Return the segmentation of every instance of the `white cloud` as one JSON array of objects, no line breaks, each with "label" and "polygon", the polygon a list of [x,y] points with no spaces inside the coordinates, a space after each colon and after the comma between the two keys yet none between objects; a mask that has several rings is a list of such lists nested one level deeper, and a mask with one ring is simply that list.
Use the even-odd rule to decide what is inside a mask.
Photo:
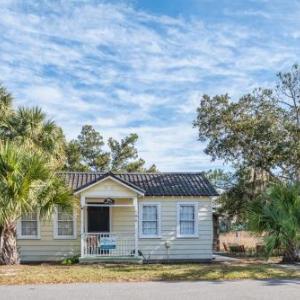
[{"label": "white cloud", "polygon": [[[286,29],[273,35],[268,30],[235,22],[233,15],[230,21],[208,22],[196,17],[189,18],[154,15],[124,4],[115,4],[92,2],[57,1],[42,2],[31,0],[25,2],[15,1],[6,1],[1,3],[0,36],[0,79],[11,91],[15,96],[18,104],[27,105],[39,105],[65,129],[68,138],[76,137],[82,124],[92,124],[106,136],[118,138],[131,132],[136,132],[140,135],[139,148],[141,155],[150,163],[155,162],[161,170],[183,170],[208,168],[211,164],[208,157],[203,154],[204,145],[197,142],[197,133],[192,124],[200,96],[204,93],[213,95],[228,92],[235,97],[250,91],[257,85],[270,84],[270,75],[292,63],[299,57],[299,48],[280,38],[286,36]],[[273,10],[250,10],[243,10],[243,16],[264,18],[271,23]],[[297,39],[297,30],[290,35]],[[220,161],[212,165],[219,166]],[[269,75],[263,78],[262,73]]]},{"label": "white cloud", "polygon": [[225,9],[224,12],[226,15],[231,16],[237,16],[242,17],[240,16],[253,17],[257,17],[262,18],[269,19],[272,17],[271,14],[265,11],[252,9],[246,10],[237,10],[233,11],[229,9]]}]

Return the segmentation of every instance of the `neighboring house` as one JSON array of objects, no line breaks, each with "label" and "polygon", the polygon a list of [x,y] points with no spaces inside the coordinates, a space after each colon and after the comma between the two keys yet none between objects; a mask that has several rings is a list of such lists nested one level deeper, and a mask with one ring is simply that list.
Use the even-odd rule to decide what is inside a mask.
[{"label": "neighboring house", "polygon": [[124,174],[67,172],[60,174],[73,190],[80,204],[80,208],[74,209],[74,213],[64,212],[58,207],[51,221],[47,220],[40,220],[38,214],[32,214],[24,216],[19,220],[17,228],[18,237],[17,241],[22,261],[51,261],[73,256],[80,255],[81,262],[94,261],[136,261],[140,260],[155,261],[210,261],[212,257],[213,228],[212,221],[212,198],[218,194],[202,173],[128,173]]}]

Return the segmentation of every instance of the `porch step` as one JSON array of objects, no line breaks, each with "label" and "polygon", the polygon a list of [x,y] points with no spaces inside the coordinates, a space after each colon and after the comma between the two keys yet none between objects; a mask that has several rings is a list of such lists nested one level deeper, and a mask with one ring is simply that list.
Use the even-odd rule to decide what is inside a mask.
[{"label": "porch step", "polygon": [[113,257],[105,256],[91,256],[87,257],[81,257],[79,258],[79,262],[84,264],[93,263],[128,263],[139,264],[143,263],[143,258],[141,257],[130,256],[126,257],[127,256],[116,257],[118,256]]}]

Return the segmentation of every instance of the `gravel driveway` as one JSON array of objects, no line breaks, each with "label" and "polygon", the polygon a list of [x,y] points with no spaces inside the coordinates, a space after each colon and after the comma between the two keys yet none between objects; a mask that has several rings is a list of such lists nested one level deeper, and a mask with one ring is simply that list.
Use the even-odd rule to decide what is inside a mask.
[{"label": "gravel driveway", "polygon": [[244,281],[224,281],[202,282],[161,282],[127,283],[78,284],[44,285],[8,286],[0,286],[0,299],[7,300],[14,299],[18,300],[35,299],[40,299],[44,300],[53,299],[73,300],[90,299],[107,299],[112,300],[116,299],[129,300],[143,299],[168,300],[218,299],[228,299],[232,300],[237,299],[282,299],[286,300],[291,299],[299,299],[300,291],[300,280],[268,280],[256,281],[246,280]]}]

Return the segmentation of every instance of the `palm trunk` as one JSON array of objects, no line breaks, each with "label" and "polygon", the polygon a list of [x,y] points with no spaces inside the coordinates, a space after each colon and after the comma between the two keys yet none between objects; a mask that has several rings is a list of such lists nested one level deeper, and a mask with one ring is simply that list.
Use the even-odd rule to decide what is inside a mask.
[{"label": "palm trunk", "polygon": [[12,222],[12,223],[5,224],[2,228],[1,232],[0,243],[0,264],[10,265],[17,264],[20,262],[19,257],[18,250],[17,252],[16,231],[16,224]]},{"label": "palm trunk", "polygon": [[285,251],[283,255],[282,262],[285,263],[294,263],[298,261],[299,259],[298,252],[297,254],[296,248],[292,242],[290,245]]}]

